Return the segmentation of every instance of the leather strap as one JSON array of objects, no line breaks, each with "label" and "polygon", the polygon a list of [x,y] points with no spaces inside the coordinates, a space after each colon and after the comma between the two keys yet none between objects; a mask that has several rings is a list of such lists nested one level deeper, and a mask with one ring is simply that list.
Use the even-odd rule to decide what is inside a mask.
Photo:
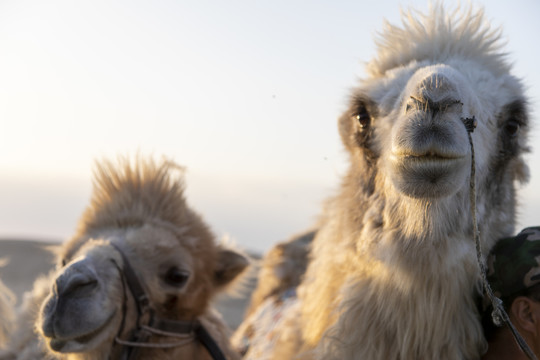
[{"label": "leather strap", "polygon": [[199,326],[196,327],[195,332],[197,338],[207,350],[211,356],[215,360],[226,360],[224,355],[215,341],[210,335],[204,327],[199,322]]},{"label": "leather strap", "polygon": [[121,256],[123,261],[123,275],[134,298],[137,306],[137,311],[140,316],[149,310],[149,300],[147,295],[137,277],[133,268],[121,249],[115,244],[111,242],[111,244],[118,252]]}]

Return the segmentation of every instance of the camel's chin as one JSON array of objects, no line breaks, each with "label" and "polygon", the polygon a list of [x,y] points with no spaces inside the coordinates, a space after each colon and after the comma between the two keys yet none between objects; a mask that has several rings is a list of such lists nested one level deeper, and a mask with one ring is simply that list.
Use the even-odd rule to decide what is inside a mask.
[{"label": "camel's chin", "polygon": [[428,157],[405,157],[394,157],[392,160],[392,178],[394,186],[401,192],[408,196],[416,198],[437,198],[446,197],[454,194],[462,188],[465,183],[467,176],[468,162],[465,157],[450,158]]},{"label": "camel's chin", "polygon": [[89,331],[85,334],[73,338],[65,336],[66,337],[46,337],[50,349],[56,352],[63,353],[79,353],[88,351],[96,348],[102,344],[105,341],[114,335],[114,324],[115,311],[106,319],[103,324],[93,330]]},{"label": "camel's chin", "polygon": [[82,344],[74,340],[49,339],[48,342],[50,349],[56,352],[63,353],[76,353],[85,351],[87,348],[86,344]]}]

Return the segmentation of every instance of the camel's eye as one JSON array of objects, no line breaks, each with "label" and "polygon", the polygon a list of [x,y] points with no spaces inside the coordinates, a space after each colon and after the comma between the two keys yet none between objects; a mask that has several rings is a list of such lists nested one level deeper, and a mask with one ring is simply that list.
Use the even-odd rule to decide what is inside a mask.
[{"label": "camel's eye", "polygon": [[518,135],[522,127],[526,127],[527,121],[527,116],[526,112],[525,105],[522,101],[517,100],[507,105],[503,108],[502,114],[502,118],[504,122],[502,124],[502,129],[503,133],[507,139],[512,138]]},{"label": "camel's eye", "polygon": [[176,287],[180,287],[184,286],[189,278],[190,274],[188,271],[180,269],[176,267],[172,267],[167,270],[167,271],[164,279],[167,284]]},{"label": "camel's eye", "polygon": [[361,129],[365,129],[369,126],[371,122],[371,118],[365,106],[360,106],[355,116],[356,119]]},{"label": "camel's eye", "polygon": [[507,134],[512,137],[516,136],[518,134],[520,127],[520,123],[514,120],[511,120],[507,122],[504,129]]}]

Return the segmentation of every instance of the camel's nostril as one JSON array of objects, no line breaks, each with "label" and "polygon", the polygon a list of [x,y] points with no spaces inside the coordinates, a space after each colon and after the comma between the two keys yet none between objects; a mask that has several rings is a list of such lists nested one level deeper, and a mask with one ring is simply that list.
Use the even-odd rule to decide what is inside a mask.
[{"label": "camel's nostril", "polygon": [[57,281],[57,287],[59,296],[68,296],[73,297],[78,296],[82,297],[90,295],[98,286],[98,282],[96,278],[87,274],[73,274],[68,277],[60,277]]}]

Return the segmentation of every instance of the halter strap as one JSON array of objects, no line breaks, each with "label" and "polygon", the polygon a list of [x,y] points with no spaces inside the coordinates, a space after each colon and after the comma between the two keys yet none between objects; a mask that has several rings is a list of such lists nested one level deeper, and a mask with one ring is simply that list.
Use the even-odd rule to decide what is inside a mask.
[{"label": "halter strap", "polygon": [[116,245],[111,243],[121,255],[124,264],[123,271],[123,275],[130,290],[135,300],[138,315],[141,316],[150,310],[149,303],[149,298],[144,290],[128,260],[122,251]]},{"label": "halter strap", "polygon": [[203,326],[199,323],[195,331],[196,336],[201,343],[207,350],[214,360],[226,360],[224,355],[218,346],[215,341]]},{"label": "halter strap", "polygon": [[[214,360],[226,360],[225,356],[213,338],[198,320],[190,321],[182,321],[165,319],[156,317],[150,305],[149,298],[145,291],[129,261],[122,250],[115,243],[109,243],[114,247],[121,256],[124,264],[123,269],[117,266],[123,279],[124,296],[123,311],[121,326],[115,341],[124,347],[120,357],[121,360],[132,360],[137,359],[140,347],[170,348],[184,345],[196,339],[203,345]],[[127,341],[119,339],[124,327],[127,308],[126,300],[127,298],[125,289],[124,280],[134,298],[137,310],[137,318],[136,327],[131,333]],[[173,343],[157,344],[152,344],[147,342],[149,338],[153,334],[174,337],[185,337],[183,341]]]}]

